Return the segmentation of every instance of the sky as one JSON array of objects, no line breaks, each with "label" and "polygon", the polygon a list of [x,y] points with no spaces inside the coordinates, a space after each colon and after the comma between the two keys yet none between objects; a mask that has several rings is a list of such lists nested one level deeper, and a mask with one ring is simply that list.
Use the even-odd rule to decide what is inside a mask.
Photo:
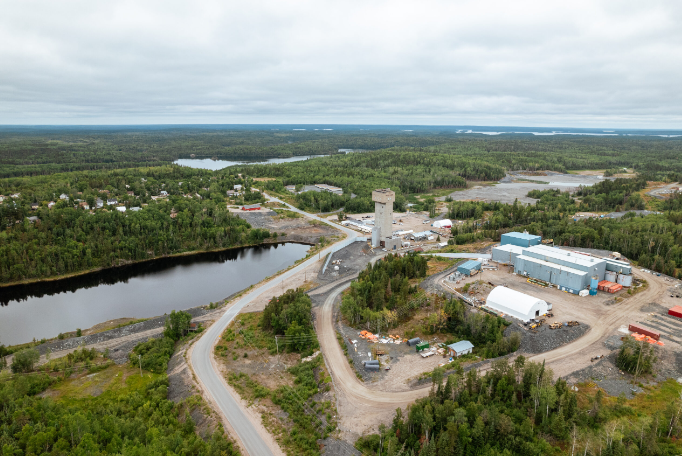
[{"label": "sky", "polygon": [[573,1],[361,0],[328,1],[140,0],[0,0],[0,124],[332,123],[337,124],[488,125],[642,128],[682,128],[682,1],[658,1],[604,0]]}]

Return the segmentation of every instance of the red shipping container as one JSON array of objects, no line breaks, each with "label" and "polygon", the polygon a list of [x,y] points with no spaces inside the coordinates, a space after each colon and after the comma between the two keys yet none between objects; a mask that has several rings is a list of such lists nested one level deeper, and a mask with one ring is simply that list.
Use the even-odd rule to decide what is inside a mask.
[{"label": "red shipping container", "polygon": [[610,286],[607,291],[610,293],[615,293],[619,291],[623,288],[622,285],[618,284],[613,284],[615,285]]},{"label": "red shipping container", "polygon": [[630,324],[629,327],[629,331],[638,333],[646,335],[658,341],[660,339],[660,335],[659,333],[652,330],[636,324]]},{"label": "red shipping container", "polygon": [[673,308],[669,309],[668,314],[675,317],[682,318],[682,306],[674,306]]}]

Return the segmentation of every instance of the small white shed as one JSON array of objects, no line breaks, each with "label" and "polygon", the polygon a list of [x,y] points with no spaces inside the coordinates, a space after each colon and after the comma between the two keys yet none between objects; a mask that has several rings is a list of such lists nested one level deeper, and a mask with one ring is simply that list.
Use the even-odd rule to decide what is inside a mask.
[{"label": "small white shed", "polygon": [[468,341],[464,340],[451,344],[447,346],[448,350],[448,354],[452,357],[457,357],[471,353],[474,347],[472,343]]},{"label": "small white shed", "polygon": [[498,286],[491,291],[487,298],[486,305],[490,308],[499,312],[504,313],[521,320],[525,322],[545,314],[548,310],[548,304],[543,300],[511,289],[506,287]]}]

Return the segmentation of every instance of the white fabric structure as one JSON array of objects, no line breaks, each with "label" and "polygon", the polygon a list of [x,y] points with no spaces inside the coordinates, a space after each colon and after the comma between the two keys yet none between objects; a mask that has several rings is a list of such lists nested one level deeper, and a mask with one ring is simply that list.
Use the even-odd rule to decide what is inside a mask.
[{"label": "white fabric structure", "polygon": [[548,310],[548,306],[546,302],[542,300],[511,289],[506,287],[498,286],[491,291],[487,298],[486,304],[489,308],[521,320],[525,322],[545,314]]},{"label": "white fabric structure", "polygon": [[444,220],[438,220],[436,221],[431,225],[435,228],[451,228],[452,224],[451,220],[447,219],[442,219]]}]

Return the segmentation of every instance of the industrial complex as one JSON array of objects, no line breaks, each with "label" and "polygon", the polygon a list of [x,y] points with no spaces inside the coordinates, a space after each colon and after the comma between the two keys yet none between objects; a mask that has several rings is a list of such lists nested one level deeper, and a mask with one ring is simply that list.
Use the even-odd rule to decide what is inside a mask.
[{"label": "industrial complex", "polygon": [[541,244],[541,237],[524,233],[508,233],[501,236],[501,245],[493,248],[492,253],[492,260],[502,264],[513,265],[516,274],[542,281],[557,286],[560,290],[575,294],[595,294],[600,283],[605,281],[627,287],[632,284],[632,267],[627,263],[618,260],[601,258],[578,252],[573,252]]}]

